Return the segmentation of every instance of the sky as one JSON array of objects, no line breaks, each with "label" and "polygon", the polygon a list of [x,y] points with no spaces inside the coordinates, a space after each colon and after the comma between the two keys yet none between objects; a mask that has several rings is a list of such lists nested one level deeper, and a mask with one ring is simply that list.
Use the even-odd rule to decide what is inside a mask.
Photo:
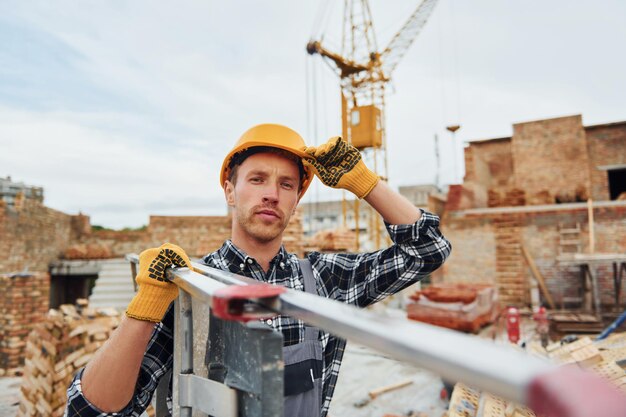
[{"label": "sky", "polygon": [[[157,0],[111,1],[0,1],[0,6],[0,176],[44,188],[46,206],[71,214],[88,214],[92,223],[112,228],[137,227],[147,224],[150,215],[225,215],[226,207],[218,179],[222,159],[243,132],[257,123],[282,123],[300,132],[309,144],[320,144],[341,131],[338,78],[320,57],[305,54],[306,41],[323,36],[323,44],[339,52],[343,2],[329,0],[215,1],[207,0],[171,2]],[[426,25],[395,70],[386,100],[389,179],[391,186],[434,183],[438,172],[441,185],[459,182],[463,175],[462,147],[467,141],[510,136],[514,123],[582,113],[585,126],[626,120],[626,54],[622,53],[626,39],[626,1],[564,1],[440,0]],[[374,0],[370,1],[379,50],[383,49],[420,1]],[[341,193],[325,187],[316,180],[303,201],[341,199]],[[444,127],[454,124],[462,125],[454,138]],[[435,135],[440,158],[436,163]]]}]

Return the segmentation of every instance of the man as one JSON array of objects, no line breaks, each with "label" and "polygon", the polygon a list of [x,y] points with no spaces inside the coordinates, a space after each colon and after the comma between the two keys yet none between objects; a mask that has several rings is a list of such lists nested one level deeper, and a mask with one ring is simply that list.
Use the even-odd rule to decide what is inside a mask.
[{"label": "man", "polygon": [[[306,147],[302,138],[294,131],[284,126],[267,124],[253,127],[245,133],[224,161],[220,179],[227,203],[232,210],[232,236],[220,249],[206,256],[202,261],[207,265],[271,283],[309,292],[361,307],[369,305],[414,283],[440,266],[451,251],[450,243],[439,232],[439,218],[414,207],[407,199],[392,190],[365,166],[357,149],[337,137],[319,147]],[[98,352],[85,369],[78,372],[68,391],[67,416],[86,416],[109,415],[138,416],[148,404],[160,378],[172,365],[172,337],[173,315],[170,305],[177,295],[177,287],[164,279],[164,270],[171,265],[189,266],[190,262],[183,249],[166,243],[161,248],[150,249],[140,254],[139,291],[128,307],[125,317],[110,339]],[[389,248],[372,253],[350,254],[310,254],[303,263],[282,246],[283,233],[300,199],[312,181],[313,173],[327,186],[345,189],[364,199],[384,218],[394,244]],[[307,326],[297,320],[281,316],[267,322],[284,335],[285,383],[285,417],[326,416],[332,398],[346,341]],[[305,351],[309,368],[294,366]]]}]

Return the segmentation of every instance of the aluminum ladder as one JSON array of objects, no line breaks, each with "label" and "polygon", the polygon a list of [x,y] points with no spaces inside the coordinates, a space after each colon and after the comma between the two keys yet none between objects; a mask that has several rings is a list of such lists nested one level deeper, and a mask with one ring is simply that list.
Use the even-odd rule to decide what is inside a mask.
[{"label": "aluminum ladder", "polygon": [[[283,417],[282,335],[260,321],[280,314],[294,317],[335,335],[364,345],[384,353],[395,359],[429,370],[449,381],[457,381],[529,407],[539,415],[547,417],[622,417],[626,415],[626,396],[596,375],[572,366],[560,367],[541,358],[454,331],[421,323],[379,316],[367,310],[303,292],[268,284],[193,262],[191,268],[169,268],[166,277],[180,288],[177,326],[181,326],[183,338],[180,361],[180,372],[175,379],[178,383],[178,405],[181,417],[191,417],[194,409],[215,417]],[[194,335],[192,299],[210,306],[210,320],[206,359],[209,369],[208,379],[194,375],[193,350]],[[126,257],[131,263],[132,275],[136,277],[137,255],[131,254]]]}]

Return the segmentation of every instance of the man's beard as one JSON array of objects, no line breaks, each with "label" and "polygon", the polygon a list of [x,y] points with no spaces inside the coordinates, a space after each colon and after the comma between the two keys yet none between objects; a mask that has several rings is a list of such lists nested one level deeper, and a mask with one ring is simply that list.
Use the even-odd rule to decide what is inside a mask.
[{"label": "man's beard", "polygon": [[[279,208],[269,207],[260,205],[254,207],[246,212],[237,212],[236,216],[239,224],[244,231],[252,238],[260,243],[267,243],[272,241],[281,235],[287,226],[290,219],[290,217],[285,215]],[[270,223],[263,221],[257,213],[265,209],[274,211],[279,217]]]}]

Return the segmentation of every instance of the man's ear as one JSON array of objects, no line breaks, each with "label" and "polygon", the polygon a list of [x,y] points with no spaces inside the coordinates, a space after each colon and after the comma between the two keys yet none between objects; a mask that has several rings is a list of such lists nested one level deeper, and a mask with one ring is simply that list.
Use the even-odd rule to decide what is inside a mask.
[{"label": "man's ear", "polygon": [[227,203],[229,207],[234,207],[235,203],[235,197],[234,192],[235,194],[234,184],[228,180],[226,180],[224,184],[224,190],[225,198]]}]

